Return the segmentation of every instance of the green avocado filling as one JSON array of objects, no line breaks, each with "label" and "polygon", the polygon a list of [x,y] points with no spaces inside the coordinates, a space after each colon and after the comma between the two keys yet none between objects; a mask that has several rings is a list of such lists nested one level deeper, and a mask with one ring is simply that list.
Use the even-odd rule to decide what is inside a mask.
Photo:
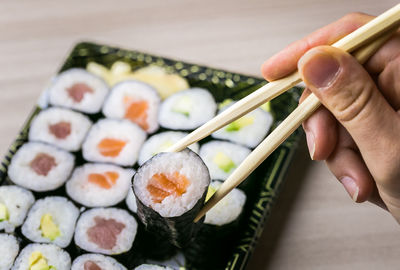
[{"label": "green avocado filling", "polygon": [[193,106],[192,101],[189,96],[184,96],[180,98],[179,98],[172,108],[172,111],[178,113],[182,114],[187,117],[191,116],[190,115],[190,112]]},{"label": "green avocado filling", "polygon": [[29,270],[57,270],[56,267],[49,265],[48,264],[47,260],[43,255],[41,252],[36,251],[32,253],[29,259]]},{"label": "green avocado filling", "polygon": [[232,169],[236,168],[236,164],[234,163],[232,159],[228,158],[230,157],[228,156],[222,152],[218,152],[214,157],[213,162],[222,170],[227,173],[231,171]]},{"label": "green avocado filling", "polygon": [[244,116],[232,122],[228,125],[226,126],[225,130],[228,132],[233,132],[238,131],[242,128],[246,126],[250,125],[254,123],[254,117],[246,116]]},{"label": "green avocado filling", "polygon": [[153,156],[157,154],[166,150],[173,145],[173,142],[171,141],[167,141],[165,142],[161,145],[160,146],[157,151],[152,153],[152,157]]},{"label": "green avocado filling", "polygon": [[219,102],[218,109],[220,110],[229,105],[234,101],[231,99],[225,99],[225,100],[220,103]]},{"label": "green avocado filling", "polygon": [[52,217],[50,214],[46,214],[42,216],[40,224],[40,229],[42,232],[42,236],[51,240],[52,241],[53,241],[58,237],[61,235],[60,229],[58,227],[54,222]]},{"label": "green avocado filling", "polygon": [[267,112],[271,112],[271,106],[269,101],[265,103],[260,106],[261,109]]},{"label": "green avocado filling", "polygon": [[5,221],[9,219],[9,213],[5,204],[1,203],[0,204],[0,222]]},{"label": "green avocado filling", "polygon": [[214,194],[217,190],[218,189],[213,188],[215,187],[209,186],[208,189],[206,196],[206,197],[205,201],[207,202]]}]

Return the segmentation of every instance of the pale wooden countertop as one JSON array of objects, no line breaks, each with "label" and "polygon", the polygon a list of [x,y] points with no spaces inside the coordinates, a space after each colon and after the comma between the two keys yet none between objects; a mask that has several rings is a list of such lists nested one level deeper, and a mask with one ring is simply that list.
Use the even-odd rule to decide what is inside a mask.
[{"label": "pale wooden countertop", "polygon": [[[192,62],[258,76],[261,63],[275,52],[289,43],[351,11],[361,11],[377,15],[398,2],[394,0],[379,1],[375,0],[332,0],[227,1],[176,1],[52,1],[48,0],[24,1],[3,0],[0,4],[0,152],[5,153],[48,80],[55,73],[74,44],[84,39],[139,50]],[[304,141],[290,169],[286,184],[249,265],[250,269],[397,269],[400,250],[399,227],[387,213],[369,204],[356,205],[348,197],[343,189],[321,162],[310,162]]]}]

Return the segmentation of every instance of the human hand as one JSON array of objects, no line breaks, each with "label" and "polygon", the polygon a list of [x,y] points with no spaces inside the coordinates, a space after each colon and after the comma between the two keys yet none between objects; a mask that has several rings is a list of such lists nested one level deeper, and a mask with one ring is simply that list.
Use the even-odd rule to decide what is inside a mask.
[{"label": "human hand", "polygon": [[324,106],[320,108],[303,124],[311,157],[315,160],[324,160],[332,172],[342,184],[354,201],[359,202],[370,201],[390,211],[390,212],[400,224],[400,78],[400,36],[399,31],[387,42],[362,66],[351,55],[336,48],[322,45],[331,44],[353,31],[373,18],[372,16],[356,13],[352,13],[292,44],[266,61],[262,67],[263,76],[270,81],[281,78],[295,71],[297,67],[307,87],[302,96],[301,101],[312,92],[318,97]]}]

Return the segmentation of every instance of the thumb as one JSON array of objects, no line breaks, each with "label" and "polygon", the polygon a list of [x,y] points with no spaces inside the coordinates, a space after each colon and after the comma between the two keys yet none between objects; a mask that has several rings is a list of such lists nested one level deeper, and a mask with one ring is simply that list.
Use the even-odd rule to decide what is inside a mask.
[{"label": "thumb", "polygon": [[328,46],[321,46],[309,50],[300,60],[298,64],[299,71],[309,89],[316,95],[327,109],[331,111],[336,118],[347,130],[356,143],[364,160],[372,175],[377,182],[378,186],[381,184],[390,190],[396,190],[395,198],[400,196],[400,184],[396,183],[396,187],[392,186],[394,181],[400,175],[393,175],[399,171],[398,166],[400,160],[398,156],[399,150],[398,137],[400,133],[400,117],[384,98],[367,72],[351,55],[339,49]]}]

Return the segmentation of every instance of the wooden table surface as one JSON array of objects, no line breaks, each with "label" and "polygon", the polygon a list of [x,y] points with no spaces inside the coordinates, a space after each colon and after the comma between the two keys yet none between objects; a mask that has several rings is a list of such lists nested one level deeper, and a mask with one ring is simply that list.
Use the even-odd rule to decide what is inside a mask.
[{"label": "wooden table surface", "polygon": [[[161,0],[131,1],[99,1],[1,0],[0,8],[0,152],[5,153],[47,82],[55,73],[74,44],[85,39],[148,52],[165,56],[258,76],[261,63],[270,56],[289,43],[351,11],[360,11],[372,14],[378,14],[396,4],[395,0],[378,1],[374,0],[282,0],[278,1],[256,0],[247,1],[227,0],[222,1],[208,0],[165,1]],[[286,184],[247,269],[399,269],[398,260],[400,252],[400,227],[387,213],[367,203],[355,205],[344,190],[321,162],[310,162],[304,140],[289,171]]]}]

